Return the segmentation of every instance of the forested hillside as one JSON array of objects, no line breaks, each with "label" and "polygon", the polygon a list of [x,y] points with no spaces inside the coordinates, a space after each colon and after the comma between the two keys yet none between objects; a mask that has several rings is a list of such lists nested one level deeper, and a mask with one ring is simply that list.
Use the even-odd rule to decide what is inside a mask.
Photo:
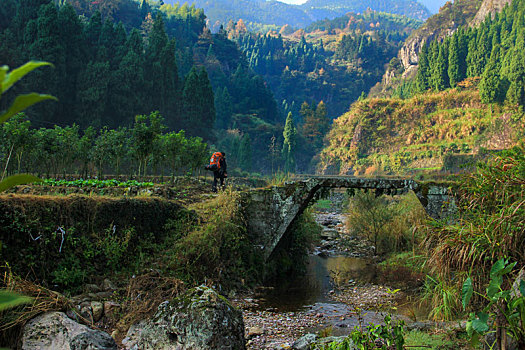
[{"label": "forested hillside", "polygon": [[[226,24],[231,20],[235,22],[242,19],[250,30],[263,28],[288,25],[295,29],[303,28],[318,20],[331,19],[342,16],[349,12],[358,13],[366,12],[368,10],[391,13],[406,16],[413,19],[424,20],[430,16],[430,12],[422,5],[415,0],[355,1],[357,0],[343,1],[335,0],[309,1],[301,5],[293,5],[274,0],[270,1],[260,0],[197,0],[193,2],[196,6],[204,9],[209,21],[212,30],[217,31],[221,24]],[[176,3],[176,0],[170,0],[165,3]]]},{"label": "forested hillside", "polygon": [[319,19],[332,18],[346,14],[348,12],[358,13],[367,11],[369,9],[401,15],[416,19],[423,20],[427,19],[431,15],[426,7],[417,1],[407,0],[367,0],[363,1],[355,0],[309,0],[300,6],[307,13],[314,18]]},{"label": "forested hillside", "polygon": [[[273,135],[280,136],[283,130],[277,125],[280,119],[274,98],[262,79],[253,72],[239,49],[224,33],[212,34],[205,26],[205,16],[202,10],[191,6],[151,6],[143,0],[142,4],[129,0],[91,2],[82,0],[53,2],[49,0],[6,0],[0,9],[0,62],[14,68],[31,59],[48,61],[54,64],[54,68],[44,68],[28,77],[19,88],[10,90],[11,96],[29,89],[46,92],[58,97],[59,102],[36,107],[28,112],[33,127],[67,126],[74,123],[80,126],[80,133],[90,125],[99,131],[103,127],[132,127],[136,115],[159,111],[169,131],[185,130],[188,136],[200,136],[209,142],[222,141],[228,128],[233,127],[237,130],[235,140],[245,138],[246,169],[256,169],[265,169],[266,158],[257,154],[265,153]],[[238,163],[240,149],[223,142],[222,147],[227,147],[233,164]],[[264,126],[264,131],[258,130],[254,124]]]},{"label": "forested hillside", "polygon": [[517,0],[506,7],[492,19],[489,15],[478,27],[459,30],[452,36],[441,42],[434,41],[428,47],[424,46],[421,52],[418,72],[413,87],[413,93],[425,91],[429,89],[439,91],[456,86],[466,79],[480,77],[479,86],[480,95],[483,102],[488,103],[499,103],[522,107],[525,103],[525,94],[524,90],[525,76],[524,56],[525,44],[525,2]]},{"label": "forested hillside", "polygon": [[[382,83],[377,85],[370,92],[372,96],[389,96],[408,79],[413,79],[417,70],[419,58],[419,54],[423,46],[435,40],[442,40],[453,33],[459,28],[464,27],[471,24],[475,18],[479,15],[483,0],[459,0],[452,2],[448,2],[441,7],[439,12],[431,17],[407,38],[397,55],[402,66],[396,67],[389,67],[383,77]],[[496,1],[490,1],[491,4],[500,3],[508,0],[498,0]],[[489,6],[492,12],[494,7]]]},{"label": "forested hillside", "polygon": [[376,172],[395,173],[417,170],[459,170],[456,166],[459,158],[473,160],[486,149],[499,150],[511,147],[522,142],[525,128],[523,114],[525,73],[523,52],[525,43],[525,1],[515,0],[492,18],[490,14],[478,27],[461,27],[452,35],[441,40],[436,39],[423,47],[419,56],[419,67],[415,80],[407,80],[397,91],[397,95],[406,99],[372,99],[356,103],[348,113],[337,119],[328,138],[330,144],[323,152],[323,166],[327,169],[343,172],[372,173]]},{"label": "forested hillside", "polygon": [[237,42],[247,58],[249,65],[268,82],[285,115],[290,111],[297,117],[301,104],[305,101],[309,103],[322,101],[326,103],[328,115],[332,118],[345,112],[351,103],[359,97],[363,91],[368,91],[380,78],[384,71],[386,65],[395,55],[401,44],[411,31],[418,27],[420,22],[406,17],[371,11],[359,15],[351,13],[333,20],[324,20],[313,23],[304,30],[288,32],[285,27],[280,33],[270,32],[266,35],[238,30],[237,26],[231,26],[227,28],[229,36]]}]

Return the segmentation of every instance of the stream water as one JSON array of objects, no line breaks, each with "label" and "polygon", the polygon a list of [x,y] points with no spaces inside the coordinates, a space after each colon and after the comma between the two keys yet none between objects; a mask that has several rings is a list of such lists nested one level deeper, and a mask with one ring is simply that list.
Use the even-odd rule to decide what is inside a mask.
[{"label": "stream water", "polygon": [[317,303],[332,303],[334,302],[330,295],[336,289],[349,282],[368,283],[373,282],[377,272],[377,267],[367,259],[343,256],[339,256],[321,257],[317,255],[310,255],[308,261],[307,269],[305,274],[294,278],[280,281],[271,285],[260,300],[260,307],[266,309],[271,308],[283,312],[287,312],[298,311],[310,308]]},{"label": "stream water", "polygon": [[[362,246],[357,254],[352,248],[342,251],[341,245],[337,243],[339,238],[349,240],[344,223],[345,217],[337,205],[314,215],[317,222],[323,227],[324,233],[320,246],[309,258],[305,274],[294,276],[275,282],[260,295],[258,301],[260,310],[272,310],[276,312],[302,312],[322,314],[327,322],[322,326],[330,325],[345,328],[358,324],[359,316],[364,323],[372,322],[377,323],[383,321],[384,313],[370,311],[380,309],[393,313],[398,318],[407,321],[424,319],[427,311],[406,288],[405,276],[393,273],[389,275],[390,280],[386,281],[381,269],[377,265],[377,260],[370,257],[370,247]],[[393,297],[389,291],[395,289],[389,286],[405,289],[397,295]],[[338,296],[349,290],[352,291],[350,300]],[[359,315],[355,312],[357,306],[362,310]],[[385,308],[377,308],[378,304],[385,304]]]}]

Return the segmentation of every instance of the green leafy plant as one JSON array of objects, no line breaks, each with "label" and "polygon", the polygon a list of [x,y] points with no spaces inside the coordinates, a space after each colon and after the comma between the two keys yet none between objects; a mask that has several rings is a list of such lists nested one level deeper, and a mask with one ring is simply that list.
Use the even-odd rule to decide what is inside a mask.
[{"label": "green leafy plant", "polygon": [[[12,87],[17,82],[30,72],[39,67],[52,65],[50,63],[31,61],[12,71],[5,65],[0,67],[0,97]],[[18,95],[6,111],[0,112],[0,123],[4,123],[12,117],[23,111],[33,105],[46,100],[58,100],[54,97],[46,94],[31,93],[23,95]],[[8,177],[0,182],[0,192],[3,192],[12,187],[23,184],[40,181],[37,177],[27,174],[20,174]],[[31,299],[8,291],[0,290],[0,311],[10,307],[29,302]]]},{"label": "green leafy plant", "polygon": [[[465,309],[469,303],[473,295],[477,295],[487,302],[481,311],[470,313],[467,325],[467,332],[471,339],[473,344],[478,344],[481,336],[490,333],[495,333],[495,342],[506,346],[506,336],[508,335],[518,343],[518,348],[523,349],[525,345],[525,280],[519,281],[518,290],[504,288],[504,281],[506,276],[511,273],[516,264],[502,258],[497,261],[492,267],[490,273],[490,281],[483,294],[475,291],[472,278],[468,277],[463,284],[461,295],[463,308]],[[493,346],[489,341],[485,338],[486,345]]]},{"label": "green leafy plant", "polygon": [[153,187],[155,183],[151,182],[140,182],[136,180],[119,181],[115,179],[102,180],[94,179],[63,180],[50,179],[46,179],[41,182],[43,186],[44,185],[53,186],[76,187],[100,188],[113,187],[139,187],[143,188],[148,187]]},{"label": "green leafy plant", "polygon": [[392,320],[392,316],[389,314],[384,317],[384,325],[378,325],[370,323],[368,327],[356,326],[349,336],[341,342],[333,342],[327,345],[323,350],[348,350],[356,348],[360,350],[381,349],[391,349],[402,350],[404,343],[404,321],[394,322]]}]

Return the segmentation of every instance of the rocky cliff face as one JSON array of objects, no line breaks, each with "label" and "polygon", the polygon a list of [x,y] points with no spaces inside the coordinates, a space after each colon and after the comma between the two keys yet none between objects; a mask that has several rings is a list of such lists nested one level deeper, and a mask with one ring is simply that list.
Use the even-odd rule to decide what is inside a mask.
[{"label": "rocky cliff face", "polygon": [[436,39],[441,40],[448,36],[452,35],[459,27],[467,25],[475,26],[482,22],[488,14],[493,14],[502,10],[504,6],[513,0],[456,0],[453,2],[448,2],[440,8],[439,13],[429,18],[422,26],[412,33],[398,53],[398,57],[403,66],[404,70],[402,74],[395,75],[392,71],[387,71],[383,77],[382,86],[382,92],[392,90],[394,84],[400,80],[399,78],[410,78],[414,76],[417,70],[418,59],[418,55],[421,49],[424,44]]},{"label": "rocky cliff face", "polygon": [[484,0],[479,10],[474,18],[469,25],[473,26],[477,26],[485,19],[487,15],[491,14],[492,16],[496,13],[501,11],[505,5],[510,4],[512,0]]}]

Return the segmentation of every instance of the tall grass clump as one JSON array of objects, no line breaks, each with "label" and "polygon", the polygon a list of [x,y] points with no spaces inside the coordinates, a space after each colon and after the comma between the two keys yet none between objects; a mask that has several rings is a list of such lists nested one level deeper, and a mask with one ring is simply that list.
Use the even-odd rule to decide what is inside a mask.
[{"label": "tall grass clump", "polygon": [[[491,268],[498,259],[506,258],[517,263],[516,268],[522,268],[525,264],[525,152],[523,148],[515,148],[501,153],[484,164],[479,164],[475,172],[463,175],[460,180],[458,197],[459,217],[455,223],[435,222],[426,227],[427,237],[423,243],[429,257],[427,264],[435,278],[448,287],[461,291],[461,284],[467,274],[475,276],[477,284],[474,288],[481,292],[483,287],[487,284]],[[443,301],[435,300],[434,308],[443,307]]]},{"label": "tall grass clump", "polygon": [[175,269],[180,278],[191,283],[200,283],[206,281],[212,281],[233,287],[258,280],[262,271],[257,268],[261,262],[249,242],[246,235],[246,226],[240,203],[241,197],[238,192],[227,190],[219,194],[219,196],[210,201],[199,203],[194,208],[203,219],[186,235],[173,245],[170,269]]},{"label": "tall grass clump", "polygon": [[347,226],[350,230],[365,238],[372,243],[375,249],[375,254],[383,254],[406,251],[411,249],[419,241],[416,235],[416,227],[423,220],[425,216],[424,210],[413,193],[401,196],[377,196],[371,192],[366,192],[358,191],[349,201],[347,220]]}]

